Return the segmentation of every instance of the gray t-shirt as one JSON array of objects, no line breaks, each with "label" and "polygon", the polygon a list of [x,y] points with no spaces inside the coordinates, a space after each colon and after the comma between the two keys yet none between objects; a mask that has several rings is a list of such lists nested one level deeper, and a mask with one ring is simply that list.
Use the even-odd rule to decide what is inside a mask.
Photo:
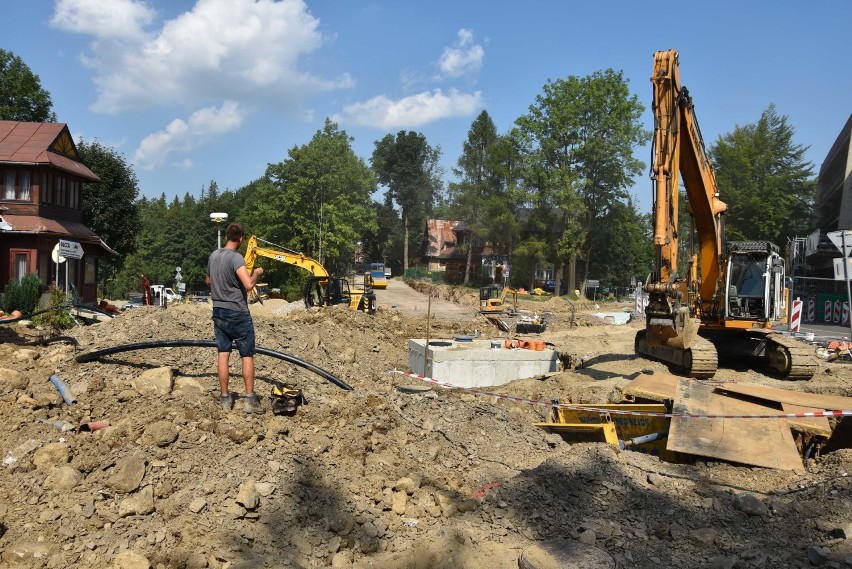
[{"label": "gray t-shirt", "polygon": [[209,258],[207,272],[211,280],[211,296],[214,307],[224,308],[237,311],[248,311],[247,292],[236,273],[237,269],[245,265],[245,260],[239,253],[224,247],[213,252]]}]

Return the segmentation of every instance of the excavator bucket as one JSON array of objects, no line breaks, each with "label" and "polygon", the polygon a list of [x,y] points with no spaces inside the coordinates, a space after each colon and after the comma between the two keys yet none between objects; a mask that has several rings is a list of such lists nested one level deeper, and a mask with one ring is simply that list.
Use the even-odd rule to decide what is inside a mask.
[{"label": "excavator bucket", "polygon": [[676,335],[667,340],[667,344],[673,347],[686,350],[691,348],[698,336],[698,332],[700,323],[699,319],[692,318],[688,317],[677,319],[676,326]]}]

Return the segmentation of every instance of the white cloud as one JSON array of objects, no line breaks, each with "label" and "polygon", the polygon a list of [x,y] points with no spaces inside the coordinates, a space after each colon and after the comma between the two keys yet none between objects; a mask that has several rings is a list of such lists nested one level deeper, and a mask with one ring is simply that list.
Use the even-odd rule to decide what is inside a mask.
[{"label": "white cloud", "polygon": [[485,53],[481,45],[474,43],[474,35],[472,31],[464,28],[457,32],[458,38],[454,46],[445,48],[438,63],[442,76],[454,78],[466,75],[475,75],[481,69]]},{"label": "white cloud", "polygon": [[54,13],[50,22],[52,26],[66,31],[90,35],[100,38],[140,37],[144,35],[143,28],[154,20],[155,12],[145,2],[136,0],[57,0]]},{"label": "white cloud", "polygon": [[235,99],[276,105],[279,109],[294,106],[310,94],[352,86],[353,82],[348,73],[330,80],[298,70],[299,58],[320,48],[323,42],[318,19],[312,16],[303,0],[198,0],[191,10],[163,23],[159,29],[148,30],[154,22],[155,13],[141,0],[59,0],[50,24],[60,29],[90,35],[94,38],[82,60],[94,70],[98,96],[92,107],[96,111],[110,113],[172,103],[190,104],[213,100]]},{"label": "white cloud", "polygon": [[[208,107],[194,112],[187,120],[175,119],[162,131],[149,135],[142,140],[133,157],[134,164],[141,169],[150,170],[165,163],[171,155],[190,151],[205,144],[213,138],[236,129],[243,123],[244,113],[234,101],[226,101],[220,108]],[[191,166],[192,162],[184,158],[179,166],[183,168]]]},{"label": "white cloud", "polygon": [[446,95],[439,88],[431,92],[424,92],[394,101],[383,95],[378,96],[365,102],[346,106],[341,114],[331,118],[337,122],[348,122],[358,125],[375,127],[381,129],[412,128],[450,117],[469,116],[483,105],[480,91],[471,94],[461,93],[452,88]]}]

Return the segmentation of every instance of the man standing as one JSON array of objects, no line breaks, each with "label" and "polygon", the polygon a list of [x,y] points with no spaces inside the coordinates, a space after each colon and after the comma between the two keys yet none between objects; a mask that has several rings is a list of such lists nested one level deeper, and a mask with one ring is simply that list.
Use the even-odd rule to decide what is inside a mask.
[{"label": "man standing", "polygon": [[217,372],[220,385],[220,401],[225,412],[233,408],[233,397],[228,390],[229,376],[229,359],[232,348],[232,342],[236,344],[241,357],[242,375],[245,385],[245,400],[243,408],[246,413],[263,413],[264,409],[254,391],[255,369],[254,371],[255,335],[253,323],[247,301],[248,292],[252,290],[264,270],[260,267],[255,267],[252,275],[248,274],[244,259],[237,251],[243,241],[245,230],[241,224],[231,222],[226,229],[226,245],[216,251],[209,257],[206,281],[211,287],[211,296],[213,303],[214,334],[218,349]]}]

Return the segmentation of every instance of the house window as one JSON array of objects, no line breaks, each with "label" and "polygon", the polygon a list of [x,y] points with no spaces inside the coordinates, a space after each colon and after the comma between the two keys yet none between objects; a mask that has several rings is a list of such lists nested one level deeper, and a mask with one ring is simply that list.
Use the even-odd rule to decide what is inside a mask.
[{"label": "house window", "polygon": [[84,284],[89,285],[96,284],[96,276],[97,260],[95,257],[87,256],[85,259],[84,280]]},{"label": "house window", "polygon": [[4,185],[4,200],[16,200],[16,170],[6,170],[3,177]]},{"label": "house window", "polygon": [[27,274],[28,256],[26,253],[16,253],[14,257],[14,265],[15,263],[14,276],[15,280],[20,283],[24,278]]},{"label": "house window", "polygon": [[10,274],[9,272],[11,278],[18,282],[22,281],[25,276],[35,268],[30,266],[31,255],[34,253],[27,249],[9,249]]},{"label": "house window", "polygon": [[553,266],[547,266],[537,265],[535,271],[535,280],[553,280]]},{"label": "house window", "polygon": [[31,172],[27,170],[19,171],[18,190],[18,199],[28,201],[31,199]]},{"label": "house window", "polygon": [[4,200],[29,201],[31,198],[31,172],[27,170],[22,170],[6,169],[0,178],[2,182],[2,194]]}]

